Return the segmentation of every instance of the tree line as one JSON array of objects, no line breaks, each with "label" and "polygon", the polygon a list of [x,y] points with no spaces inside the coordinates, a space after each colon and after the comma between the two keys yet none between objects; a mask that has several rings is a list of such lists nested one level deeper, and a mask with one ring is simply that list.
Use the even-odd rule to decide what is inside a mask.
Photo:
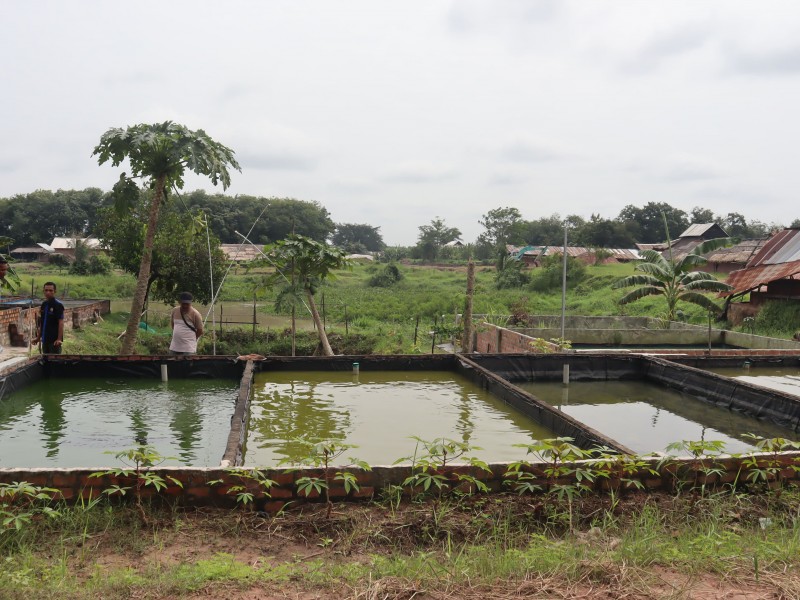
[{"label": "tree line", "polygon": [[[673,240],[692,223],[718,223],[733,239],[762,238],[783,225],[748,219],[740,213],[717,214],[698,206],[687,212],[665,203],[650,202],[640,207],[628,204],[615,218],[605,218],[593,213],[588,219],[578,215],[562,216],[558,214],[527,220],[517,208],[499,207],[488,211],[479,221],[484,230],[475,241],[462,240],[470,245],[469,252],[477,258],[492,258],[502,245],[558,245],[563,243],[564,225],[568,227],[570,244],[589,247],[632,248],[635,243],[659,243],[665,241],[663,220],[666,216],[669,233]],[[239,232],[258,244],[274,243],[294,233],[319,241],[328,241],[349,253],[378,252],[386,248],[378,225],[351,223],[334,223],[327,209],[318,202],[293,199],[245,195],[234,196],[199,190],[182,194],[171,191],[172,198],[164,210],[180,215],[205,214],[211,230],[220,243],[242,243]],[[0,199],[0,236],[12,237],[14,246],[31,246],[38,242],[49,242],[54,237],[100,237],[103,233],[103,211],[114,204],[113,192],[92,187],[81,190],[41,190]],[[430,260],[464,254],[462,250],[446,248],[446,244],[461,238],[460,229],[448,226],[444,218],[436,217],[430,223],[418,226],[417,245],[390,251],[405,256]],[[143,189],[141,202],[147,202],[151,192]],[[790,225],[800,227],[800,219],[795,219]]]}]

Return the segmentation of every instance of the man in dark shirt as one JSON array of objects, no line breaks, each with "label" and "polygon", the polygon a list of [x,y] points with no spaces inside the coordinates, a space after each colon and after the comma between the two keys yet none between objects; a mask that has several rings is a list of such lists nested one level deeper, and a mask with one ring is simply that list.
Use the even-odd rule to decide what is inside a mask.
[{"label": "man in dark shirt", "polygon": [[42,342],[42,354],[60,354],[62,349],[64,322],[64,307],[62,303],[55,298],[56,288],[56,284],[52,282],[45,282],[43,289],[46,300],[41,305],[38,334],[34,344]]}]

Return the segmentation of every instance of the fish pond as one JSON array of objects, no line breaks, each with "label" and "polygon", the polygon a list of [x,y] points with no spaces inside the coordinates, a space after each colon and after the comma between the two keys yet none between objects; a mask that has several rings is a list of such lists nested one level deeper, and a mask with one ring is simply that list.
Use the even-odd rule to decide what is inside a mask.
[{"label": "fish pond", "polygon": [[676,390],[642,380],[575,381],[565,387],[561,382],[547,381],[517,382],[516,385],[578,420],[616,440],[638,453],[663,452],[669,444],[682,441],[723,441],[727,452],[733,453],[753,450],[753,443],[745,434],[749,433],[768,438],[792,435],[790,431],[773,424],[710,405]]},{"label": "fish pond", "polygon": [[737,367],[725,367],[703,368],[706,370],[721,375],[789,394],[800,397],[800,366],[796,365]]},{"label": "fish pond", "polygon": [[0,403],[0,467],[75,467],[122,466],[112,453],[147,444],[169,459],[164,464],[195,466],[218,466],[225,448],[239,381],[215,379],[174,379],[165,383],[153,378],[80,378],[43,378],[16,391]]},{"label": "fish pond", "polygon": [[255,374],[249,426],[244,456],[245,466],[272,466],[283,460],[292,462],[304,452],[295,439],[302,436],[315,440],[333,440],[357,446],[340,458],[337,464],[346,464],[350,455],[376,465],[386,465],[414,454],[417,445],[413,436],[429,441],[444,437],[482,448],[469,453],[486,461],[509,461],[523,457],[526,451],[513,444],[531,444],[534,440],[556,437],[554,433],[457,373],[449,371],[363,371],[358,375],[349,372],[269,371]]}]

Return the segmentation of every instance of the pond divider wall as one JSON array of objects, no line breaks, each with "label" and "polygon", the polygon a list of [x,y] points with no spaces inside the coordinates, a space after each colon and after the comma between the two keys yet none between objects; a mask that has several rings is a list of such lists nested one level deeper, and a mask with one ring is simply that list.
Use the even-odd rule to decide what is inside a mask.
[{"label": "pond divider wall", "polygon": [[247,435],[247,425],[249,421],[249,412],[252,390],[254,366],[253,360],[249,360],[246,364],[240,383],[236,402],[231,420],[231,428],[221,463],[222,467],[235,467],[243,464],[244,446]]},{"label": "pond divider wall", "polygon": [[693,397],[710,403],[722,408],[738,412],[759,419],[766,419],[780,426],[796,432],[800,429],[800,398],[780,391],[768,389],[754,384],[716,374],[694,367],[657,357],[643,357],[647,379],[687,393]]}]

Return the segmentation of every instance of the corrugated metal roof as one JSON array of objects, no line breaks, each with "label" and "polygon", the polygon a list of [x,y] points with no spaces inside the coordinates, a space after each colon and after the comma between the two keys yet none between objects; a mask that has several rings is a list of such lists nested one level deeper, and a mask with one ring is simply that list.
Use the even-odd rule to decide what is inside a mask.
[{"label": "corrugated metal roof", "polygon": [[263,250],[262,246],[255,247],[248,244],[220,244],[220,248],[225,255],[227,260],[234,260],[240,262],[253,260],[262,256],[262,253],[258,250]]},{"label": "corrugated metal roof", "polygon": [[727,237],[727,235],[721,227],[717,223],[696,224],[692,224],[679,236],[680,238],[687,237],[702,237],[710,230],[716,227],[722,231],[722,235],[720,236],[715,235],[714,237]]},{"label": "corrugated metal roof", "polygon": [[789,277],[800,273],[800,260],[778,265],[766,264],[739,270],[732,272],[728,278],[727,283],[732,286],[732,290],[721,295],[726,296],[745,292],[755,289],[772,281]]},{"label": "corrugated metal roof", "polygon": [[733,288],[727,295],[745,292],[751,290],[775,280],[793,276],[800,272],[800,229],[793,229],[789,228],[775,233],[753,257],[747,264],[746,268],[732,272],[727,281]]},{"label": "corrugated metal roof", "polygon": [[708,262],[720,264],[739,263],[744,267],[766,243],[767,239],[747,239],[733,246],[725,248],[720,248],[707,255]]}]

